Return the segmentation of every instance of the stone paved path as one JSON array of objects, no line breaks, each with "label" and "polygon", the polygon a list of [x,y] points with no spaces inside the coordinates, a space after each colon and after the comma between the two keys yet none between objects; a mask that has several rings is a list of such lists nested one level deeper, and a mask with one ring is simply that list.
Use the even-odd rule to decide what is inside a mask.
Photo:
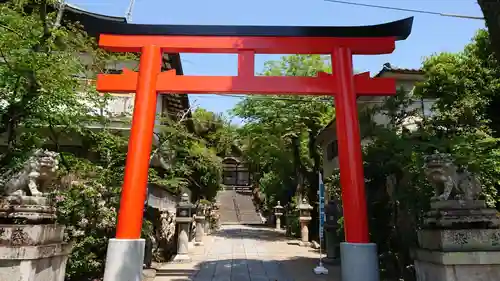
[{"label": "stone paved path", "polygon": [[340,281],[340,267],[327,265],[329,275],[315,275],[312,271],[316,265],[319,254],[312,248],[288,244],[289,240],[285,238],[283,234],[268,228],[261,227],[234,225],[222,227],[220,231],[205,238],[205,245],[194,247],[190,252],[193,262],[182,264],[164,264],[157,273],[156,281],[327,281]]}]

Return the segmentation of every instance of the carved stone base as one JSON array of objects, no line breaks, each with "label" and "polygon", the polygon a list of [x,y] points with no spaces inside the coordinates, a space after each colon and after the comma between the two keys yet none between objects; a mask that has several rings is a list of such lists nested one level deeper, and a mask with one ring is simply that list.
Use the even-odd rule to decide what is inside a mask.
[{"label": "carved stone base", "polygon": [[52,221],[56,219],[55,211],[56,211],[52,204],[50,199],[45,197],[21,196],[8,196],[0,199],[0,218],[7,219],[23,219],[31,222],[42,221]]},{"label": "carved stone base", "polygon": [[72,245],[63,242],[63,235],[64,227],[52,224],[46,225],[0,225],[0,265],[0,280],[39,281],[63,281],[65,276],[65,270],[68,257],[71,251]]},{"label": "carved stone base", "polygon": [[414,252],[416,276],[418,281],[469,281],[473,280],[490,281],[495,281],[500,280],[500,251],[495,251],[487,252],[483,251],[479,252],[446,252],[432,251],[419,249]]},{"label": "carved stone base", "polygon": [[487,281],[500,280],[500,229],[425,229],[418,232],[419,249],[414,251],[415,267],[418,281],[465,281],[476,280]]},{"label": "carved stone base", "polygon": [[10,225],[0,224],[0,246],[35,246],[62,243],[65,226],[53,224],[43,225]]},{"label": "carved stone base", "polygon": [[427,213],[424,222],[427,228],[454,229],[495,229],[500,227],[500,219],[497,215],[497,210],[488,208],[483,200],[472,200],[468,201],[456,200],[448,200],[446,201],[440,201],[431,203],[431,208],[432,210]]},{"label": "carved stone base", "polygon": [[418,239],[420,247],[428,250],[449,252],[460,251],[500,251],[500,229],[473,229],[451,230],[426,229],[418,232]]}]

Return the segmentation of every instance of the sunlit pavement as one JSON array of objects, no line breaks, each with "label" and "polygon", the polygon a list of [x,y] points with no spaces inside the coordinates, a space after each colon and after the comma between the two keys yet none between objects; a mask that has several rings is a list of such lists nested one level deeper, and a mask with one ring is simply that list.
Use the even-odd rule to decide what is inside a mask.
[{"label": "sunlit pavement", "polygon": [[189,252],[193,262],[180,264],[165,264],[161,266],[154,281],[270,281],[318,281],[323,280],[340,281],[340,268],[336,266],[325,265],[329,270],[329,275],[314,275],[313,268],[317,265],[319,255],[317,251],[309,247],[303,247],[288,244],[289,240],[283,234],[269,228],[261,227],[234,225],[222,226],[220,231],[205,238],[204,245],[195,247]]}]

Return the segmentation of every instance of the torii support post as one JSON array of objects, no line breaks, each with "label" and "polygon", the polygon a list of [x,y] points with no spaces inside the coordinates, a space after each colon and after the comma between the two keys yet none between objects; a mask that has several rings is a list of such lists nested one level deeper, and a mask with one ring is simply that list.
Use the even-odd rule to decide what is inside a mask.
[{"label": "torii support post", "polygon": [[[335,96],[337,130],[339,149],[340,170],[346,242],[341,244],[342,274],[344,281],[379,281],[377,249],[375,244],[369,242],[368,224],[358,116],[356,98],[362,95],[383,96],[396,94],[395,81],[389,78],[370,78],[368,73],[353,75],[352,54],[385,54],[394,51],[396,40],[406,39],[411,30],[412,17],[404,20],[375,26],[322,28],[318,27],[259,27],[179,26],[154,26],[128,25],[130,29],[122,27],[116,29],[131,35],[101,35],[99,45],[114,52],[142,52],[139,73],[127,70],[122,74],[98,75],[97,89],[102,92],[136,93],[134,113],[118,220],[116,239],[111,239],[108,248],[104,281],[141,280],[144,248],[144,240],[140,238],[147,178],[155,115],[156,98],[158,93],[221,93],[325,95]],[[234,53],[238,54],[238,76],[177,76],[175,71],[160,72],[161,52]],[[259,54],[329,54],[332,58],[333,74],[319,73],[317,77],[254,77],[254,55]]]}]

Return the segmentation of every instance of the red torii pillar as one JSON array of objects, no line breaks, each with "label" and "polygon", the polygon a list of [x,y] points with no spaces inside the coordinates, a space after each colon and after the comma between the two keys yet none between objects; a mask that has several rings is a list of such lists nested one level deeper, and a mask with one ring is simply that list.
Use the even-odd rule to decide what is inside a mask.
[{"label": "red torii pillar", "polygon": [[[396,36],[358,38],[354,37],[298,37],[162,36],[130,35],[101,35],[98,45],[108,50],[122,52],[141,52],[139,73],[124,69],[123,74],[100,74],[97,80],[97,89],[101,92],[118,92],[125,93],[136,92],[135,104],[116,234],[116,239],[110,240],[104,281],[124,280],[132,273],[134,281],[141,278],[144,241],[140,238],[151,148],[158,93],[220,93],[330,95],[335,97],[336,118],[346,243],[342,243],[342,274],[345,281],[378,280],[378,262],[376,245],[369,243],[369,235],[359,126],[356,100],[359,95],[392,95],[396,94],[395,81],[389,78],[370,78],[369,73],[353,75],[352,54],[376,54],[391,53],[395,47]],[[254,57],[256,53],[267,54],[297,53],[302,54],[331,54],[333,74],[320,73],[317,77],[280,77],[254,76]],[[238,53],[238,76],[177,76],[174,69],[161,73],[161,52],[178,53],[192,52],[201,53]],[[124,269],[122,265],[140,262],[135,269]],[[142,254],[132,258],[134,251]]]}]

